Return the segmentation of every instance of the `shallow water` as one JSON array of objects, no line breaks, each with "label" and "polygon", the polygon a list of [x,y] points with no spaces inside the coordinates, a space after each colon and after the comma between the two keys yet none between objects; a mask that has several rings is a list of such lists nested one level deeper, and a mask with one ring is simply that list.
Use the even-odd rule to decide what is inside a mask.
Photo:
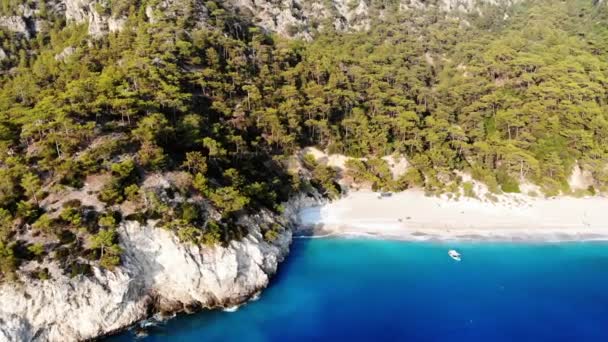
[{"label": "shallow water", "polygon": [[[419,243],[392,241],[351,239],[301,239],[295,241],[290,255],[271,285],[258,300],[232,313],[217,311],[179,317],[153,329],[142,341],[328,341],[352,340],[447,341],[608,341],[608,243],[517,244],[483,243]],[[453,261],[446,253],[454,247],[464,256],[461,262]],[[134,334],[127,332],[108,341],[129,341],[134,339]]]}]

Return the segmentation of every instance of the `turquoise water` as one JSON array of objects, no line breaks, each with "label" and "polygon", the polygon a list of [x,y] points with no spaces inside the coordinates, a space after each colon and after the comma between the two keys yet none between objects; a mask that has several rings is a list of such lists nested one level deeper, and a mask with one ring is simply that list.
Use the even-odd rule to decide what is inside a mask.
[{"label": "turquoise water", "polygon": [[[608,243],[520,244],[470,243],[423,243],[346,239],[301,239],[294,243],[291,254],[270,286],[258,301],[249,304],[232,313],[217,311],[179,317],[153,329],[142,341],[376,341],[380,340],[419,341],[608,341]],[[464,255],[461,263],[448,258],[447,250],[457,248]],[[134,338],[133,333],[126,333],[110,341],[128,341]]]}]

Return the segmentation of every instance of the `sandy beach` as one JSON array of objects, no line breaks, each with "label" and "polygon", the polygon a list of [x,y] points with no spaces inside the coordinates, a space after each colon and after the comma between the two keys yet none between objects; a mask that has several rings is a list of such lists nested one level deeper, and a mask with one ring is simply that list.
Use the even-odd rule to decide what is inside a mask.
[{"label": "sandy beach", "polygon": [[448,199],[447,197],[429,197],[419,190],[409,190],[380,198],[378,193],[367,191],[352,192],[343,198],[320,207],[307,208],[300,213],[301,234],[312,233],[316,235],[341,235],[364,236],[412,240],[458,240],[543,241],[608,240],[608,197],[591,197],[581,198],[565,197],[547,198],[522,195],[501,195],[498,202],[485,201],[473,198]]}]

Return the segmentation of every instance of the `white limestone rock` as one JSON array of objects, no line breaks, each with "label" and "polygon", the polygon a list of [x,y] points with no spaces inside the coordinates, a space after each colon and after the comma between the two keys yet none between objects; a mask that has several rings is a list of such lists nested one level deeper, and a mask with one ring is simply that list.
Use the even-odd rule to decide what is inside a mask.
[{"label": "white limestone rock", "polygon": [[[372,12],[370,8],[371,1],[367,0],[332,0],[328,1],[318,0],[229,0],[228,2],[234,7],[234,11],[251,16],[254,23],[269,31],[290,37],[311,38],[316,26],[321,27],[323,23],[329,21],[338,30],[366,30],[370,28],[372,15],[384,16],[382,10],[378,13]],[[433,2],[418,0],[400,0],[398,7],[400,11],[404,11],[434,7],[447,12],[467,12],[478,11],[481,15],[480,5],[486,4],[507,7],[524,0],[440,0]]]},{"label": "white limestone rock", "polygon": [[188,311],[192,308],[226,307],[242,303],[267,286],[271,276],[276,272],[278,265],[287,255],[292,237],[291,229],[284,229],[272,243],[266,241],[262,234],[262,226],[275,223],[288,226],[296,222],[299,207],[318,204],[318,199],[300,196],[285,204],[285,212],[281,217],[264,210],[257,215],[242,217],[240,223],[250,228],[249,234],[240,241],[232,241],[228,247],[202,247],[181,243],[173,232],[155,227],[153,222],[144,225],[131,221],[121,224],[118,231],[123,254],[123,264],[112,272],[94,269],[93,276],[71,278],[51,269],[52,281],[27,280],[16,284],[1,284],[0,290],[0,341],[68,341],[88,339],[108,334],[124,328],[148,317],[150,309],[167,312]]},{"label": "white limestone rock", "polygon": [[75,52],[75,48],[71,46],[68,46],[60,53],[54,56],[55,60],[60,61],[64,61],[68,58]]},{"label": "white limestone rock", "polygon": [[568,179],[568,183],[572,191],[582,190],[586,190],[594,186],[595,182],[594,178],[591,172],[588,170],[583,170],[577,161],[572,170],[572,173]]},{"label": "white limestone rock", "polygon": [[67,22],[88,23],[89,34],[93,36],[100,36],[108,32],[108,18],[97,11],[98,6],[101,6],[101,2],[94,0],[63,0],[65,7],[65,15]]},{"label": "white limestone rock", "polygon": [[[215,2],[240,16],[250,17],[253,23],[267,30],[288,37],[312,38],[314,32],[328,22],[338,30],[366,30],[370,28],[371,18],[375,15],[383,16],[382,10],[375,12],[371,10],[371,0],[227,0]],[[91,36],[98,37],[108,33],[121,30],[126,22],[126,18],[117,13],[109,14],[110,0],[50,0],[47,6],[55,12],[65,16],[67,22],[87,23]],[[205,0],[162,0],[152,5],[148,5],[145,9],[146,16],[151,23],[156,23],[163,19],[172,19],[188,16],[199,26],[204,26],[209,14]],[[489,4],[507,7],[524,0],[439,0],[432,2],[421,0],[400,0],[398,8],[402,11],[432,7],[436,7],[443,11],[460,12],[478,11],[481,15],[480,5]],[[30,35],[37,29],[45,25],[36,21],[37,10],[22,5],[17,16],[0,18],[0,25],[19,32]]]},{"label": "white limestone rock", "polygon": [[27,23],[23,16],[4,16],[0,18],[0,26],[10,31],[22,34],[28,38],[31,38],[31,33]]}]

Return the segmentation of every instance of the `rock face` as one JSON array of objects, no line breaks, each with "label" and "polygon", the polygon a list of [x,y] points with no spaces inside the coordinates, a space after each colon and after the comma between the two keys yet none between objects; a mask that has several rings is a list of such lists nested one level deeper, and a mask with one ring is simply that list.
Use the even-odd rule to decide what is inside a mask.
[{"label": "rock face", "polygon": [[583,170],[577,162],[574,166],[571,174],[568,180],[568,184],[571,190],[575,191],[580,190],[586,190],[594,186],[594,178],[591,172],[587,170]]},{"label": "rock face", "polygon": [[126,327],[146,318],[154,311],[176,312],[204,307],[208,308],[229,306],[242,303],[265,287],[288,252],[292,236],[291,230],[286,229],[271,243],[264,240],[261,232],[262,226],[276,222],[287,225],[295,222],[296,213],[301,206],[317,202],[299,198],[287,203],[285,214],[280,217],[265,211],[253,216],[244,217],[242,223],[251,228],[249,234],[240,241],[234,241],[227,247],[216,247],[202,248],[180,242],[172,232],[154,226],[152,222],[147,225],[141,225],[136,222],[125,222],[119,229],[121,246],[124,250],[123,265],[112,272],[95,269],[93,276],[70,278],[64,275],[55,275],[51,281],[26,281],[16,284],[5,284],[0,287],[0,341],[68,341],[88,339],[107,334]]},{"label": "rock face", "polygon": [[[505,7],[511,6],[524,0],[459,0],[438,0],[436,6],[440,9],[444,11],[456,11],[469,12],[479,10],[479,6],[482,5],[507,6]],[[418,7],[424,6],[429,1],[417,0],[408,1]]]},{"label": "rock face", "polygon": [[17,33],[22,34],[28,38],[30,38],[33,31],[32,25],[28,25],[27,18],[20,16],[8,16],[4,17],[0,17],[0,27],[3,27],[10,31]]},{"label": "rock face", "polygon": [[[228,2],[234,7],[236,12],[248,15],[253,18],[254,23],[268,30],[284,36],[291,36],[310,37],[315,28],[323,26],[328,22],[338,30],[354,29],[355,30],[368,29],[373,16],[383,17],[385,11],[380,5],[372,9],[372,0],[312,0],[229,0]],[[439,0],[435,1],[421,0],[400,0],[398,8],[402,11],[435,7],[443,11],[471,12],[476,10],[480,11],[480,5],[510,6],[524,0]]]},{"label": "rock face", "polygon": [[109,15],[99,13],[98,9],[107,7],[107,1],[95,0],[63,0],[65,7],[65,16],[67,21],[80,23],[87,22],[88,24],[89,33],[93,36],[100,36],[106,33],[120,30],[124,24],[125,19],[121,18],[114,18]]},{"label": "rock face", "polygon": [[74,47],[70,46],[68,46],[60,53],[54,56],[55,60],[60,61],[64,61],[72,55],[75,51]]},{"label": "rock face", "polygon": [[[357,30],[368,29],[371,23],[371,18],[384,16],[384,9],[370,0],[216,0],[216,4],[223,7],[239,16],[248,17],[255,24],[269,31],[285,36],[310,38],[318,28],[330,24],[338,30]],[[108,0],[50,0],[46,6],[60,16],[64,16],[67,22],[87,23],[91,36],[100,36],[110,32],[121,30],[126,20],[125,13],[112,13],[112,2]],[[162,0],[146,7],[145,12],[149,21],[155,23],[161,18],[173,19],[177,17],[189,16],[195,22],[203,26],[209,15],[208,2],[204,0]],[[509,6],[521,0],[399,0],[398,7],[400,11],[432,7],[436,7],[444,11],[456,11],[463,12],[480,11],[480,5],[488,4],[502,6]],[[0,26],[31,36],[40,25],[37,20],[38,10],[27,7],[20,8],[15,16],[0,18]]]}]

